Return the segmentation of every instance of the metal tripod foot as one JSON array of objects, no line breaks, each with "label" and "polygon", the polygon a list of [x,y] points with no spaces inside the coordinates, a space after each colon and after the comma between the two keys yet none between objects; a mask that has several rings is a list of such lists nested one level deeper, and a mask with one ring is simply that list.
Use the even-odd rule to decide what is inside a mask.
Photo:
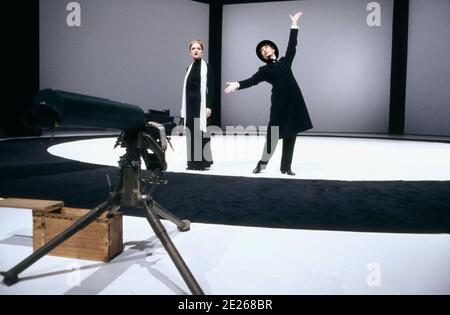
[{"label": "metal tripod foot", "polygon": [[188,220],[181,220],[182,224],[178,226],[177,227],[179,231],[183,232],[191,230],[190,229],[190,225],[192,223]]},{"label": "metal tripod foot", "polygon": [[154,200],[150,200],[152,201],[146,203],[146,207],[147,206],[158,215],[162,218],[168,220],[176,225],[179,231],[183,232],[188,231],[190,230],[190,226],[191,222],[188,220],[181,220],[176,216],[167,210],[162,207],[156,202]]},{"label": "metal tripod foot", "polygon": [[168,253],[179,272],[192,293],[192,294],[197,295],[205,295],[198,283],[189,269],[168,235],[166,230],[147,203],[143,204],[145,212],[144,213],[150,225]]},{"label": "metal tripod foot", "polygon": [[0,276],[1,274],[4,278],[3,277],[3,282],[8,286],[10,286],[18,282],[19,280],[17,274],[9,272],[0,272]]}]

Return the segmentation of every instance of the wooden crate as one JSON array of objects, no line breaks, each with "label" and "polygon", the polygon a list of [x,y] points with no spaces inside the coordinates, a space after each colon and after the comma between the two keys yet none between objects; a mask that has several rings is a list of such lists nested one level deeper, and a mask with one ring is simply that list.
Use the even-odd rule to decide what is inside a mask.
[{"label": "wooden crate", "polygon": [[[95,221],[75,234],[49,253],[49,255],[108,262],[113,258],[123,251],[123,246],[122,213],[116,211],[112,217],[107,217],[105,213]],[[91,210],[65,207],[61,201],[43,200],[19,199],[9,198],[10,199],[0,200],[0,207],[33,209],[33,247],[34,251],[41,247],[49,241],[72,225],[78,219]]]}]

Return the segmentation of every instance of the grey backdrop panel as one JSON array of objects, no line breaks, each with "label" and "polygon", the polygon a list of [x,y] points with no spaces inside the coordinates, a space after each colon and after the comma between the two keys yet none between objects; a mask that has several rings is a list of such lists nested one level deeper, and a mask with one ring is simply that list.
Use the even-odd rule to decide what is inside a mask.
[{"label": "grey backdrop panel", "polygon": [[421,0],[410,0],[409,22],[408,55],[405,122],[405,133],[412,134],[437,135],[450,136],[450,15],[450,0],[435,0],[431,1]]},{"label": "grey backdrop panel", "polygon": [[[66,18],[69,13],[65,8],[70,1],[52,0],[40,0],[40,88],[54,88],[121,101],[140,106],[144,109],[170,109],[172,114],[179,115],[181,99],[182,84],[186,69],[192,60],[187,51],[187,44],[194,38],[202,38],[208,47],[209,5],[192,1],[178,0],[81,0],[77,1],[81,6],[81,27],[69,27],[66,22]],[[206,61],[208,57],[207,51],[205,57]]]},{"label": "grey backdrop panel", "polygon": [[[304,11],[304,15],[301,19],[296,58],[293,64],[293,72],[303,92],[314,126],[313,131],[346,132],[388,132],[393,1],[389,0],[376,1],[381,4],[381,26],[369,27],[366,21],[369,12],[366,8],[370,1],[352,0],[309,0],[305,1],[225,5],[223,23],[222,82],[245,79],[252,75],[262,64],[255,54],[255,46],[262,39],[271,39],[276,42],[283,57],[286,48],[291,21],[288,15],[300,10]],[[229,95],[222,94],[222,125],[262,126],[267,125],[270,105],[270,85],[262,83],[258,86]]]}]

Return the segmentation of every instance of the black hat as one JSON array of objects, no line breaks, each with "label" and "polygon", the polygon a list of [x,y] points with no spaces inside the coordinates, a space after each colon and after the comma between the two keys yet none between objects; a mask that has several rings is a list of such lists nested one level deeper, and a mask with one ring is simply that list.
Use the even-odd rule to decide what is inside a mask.
[{"label": "black hat", "polygon": [[260,50],[264,45],[268,45],[272,47],[275,51],[275,52],[277,59],[279,55],[279,51],[278,48],[275,43],[269,40],[262,40],[256,47],[256,53],[259,59],[267,63],[267,60],[263,58],[263,57]]}]

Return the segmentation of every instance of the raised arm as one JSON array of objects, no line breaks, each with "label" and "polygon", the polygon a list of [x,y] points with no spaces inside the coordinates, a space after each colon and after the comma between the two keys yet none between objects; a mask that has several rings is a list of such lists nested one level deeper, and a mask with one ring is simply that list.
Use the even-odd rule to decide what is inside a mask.
[{"label": "raised arm", "polygon": [[303,12],[300,11],[293,15],[290,15],[291,23],[292,21],[288,45],[285,57],[290,66],[291,65],[295,56],[296,50],[297,40],[299,25],[299,20],[302,15],[303,17]]},{"label": "raised arm", "polygon": [[292,23],[291,27],[293,28],[297,28],[298,30],[298,25],[300,17],[303,16],[303,12],[301,11],[297,12],[297,13],[293,15],[289,15],[292,22]]}]

